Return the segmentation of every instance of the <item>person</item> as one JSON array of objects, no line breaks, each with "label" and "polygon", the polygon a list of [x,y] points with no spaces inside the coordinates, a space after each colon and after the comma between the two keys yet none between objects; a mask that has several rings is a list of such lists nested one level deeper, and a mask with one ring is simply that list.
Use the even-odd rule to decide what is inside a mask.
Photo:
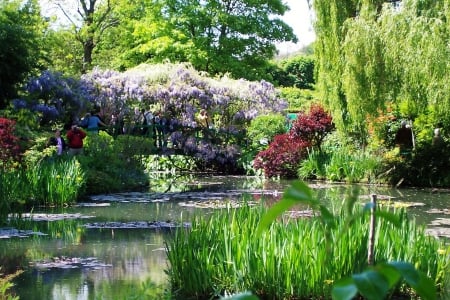
[{"label": "person", "polygon": [[441,135],[440,134],[440,128],[435,128],[434,131],[434,135],[432,140],[432,144],[434,147],[438,147],[442,145],[444,141]]},{"label": "person", "polygon": [[200,126],[202,129],[203,137],[206,138],[209,136],[208,133],[210,126],[212,126],[211,121],[205,109],[201,109],[200,113],[198,117],[198,122]]},{"label": "person", "polygon": [[86,133],[80,128],[79,128],[77,124],[73,124],[71,128],[67,133],[66,135],[68,140],[69,154],[72,155],[77,155],[82,154],[83,150],[83,140],[86,136]]},{"label": "person", "polygon": [[64,139],[61,135],[61,131],[60,129],[56,129],[54,135],[55,136],[50,137],[48,144],[50,146],[56,146],[57,150],[57,155],[62,155],[66,147],[66,144]]},{"label": "person", "polygon": [[143,109],[142,108],[143,118],[143,122],[142,124],[143,128],[142,132],[144,136],[149,134],[148,133],[150,132],[150,134],[153,138],[154,136],[154,128],[153,124],[154,120],[154,117],[151,111],[150,110],[146,111]]},{"label": "person", "polygon": [[93,115],[89,113],[84,117],[87,119],[87,126],[86,128],[88,132],[91,132],[95,134],[98,134],[99,130],[99,127],[104,126],[102,127],[106,127],[106,124],[103,122],[101,120],[97,115]]},{"label": "person", "polygon": [[395,137],[395,143],[399,146],[400,150],[400,155],[404,156],[410,154],[413,147],[413,134],[410,126],[407,125],[406,121],[403,120],[401,123],[401,127],[398,130]]}]

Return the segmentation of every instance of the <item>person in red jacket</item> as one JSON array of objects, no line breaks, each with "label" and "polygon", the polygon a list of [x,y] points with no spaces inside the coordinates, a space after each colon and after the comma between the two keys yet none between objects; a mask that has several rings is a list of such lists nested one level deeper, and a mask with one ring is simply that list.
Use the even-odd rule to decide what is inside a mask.
[{"label": "person in red jacket", "polygon": [[67,133],[69,152],[70,155],[77,155],[82,153],[83,151],[83,140],[86,136],[86,133],[82,130],[81,130],[75,123]]}]

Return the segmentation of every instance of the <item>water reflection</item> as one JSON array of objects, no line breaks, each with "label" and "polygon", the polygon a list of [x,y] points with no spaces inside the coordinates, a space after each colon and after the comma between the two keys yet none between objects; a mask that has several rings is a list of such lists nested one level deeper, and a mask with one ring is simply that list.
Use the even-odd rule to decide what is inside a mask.
[{"label": "water reflection", "polygon": [[[213,204],[219,201],[243,201],[242,193],[246,193],[246,199],[271,205],[280,198],[284,189],[289,185],[290,181],[263,181],[259,178],[239,177],[220,177],[196,178],[189,176],[178,185],[174,183],[164,187],[166,192],[162,193],[155,185],[147,192],[120,194],[98,195],[92,198],[84,205],[54,210],[35,210],[34,213],[76,214],[91,217],[72,220],[28,221],[24,223],[28,228],[48,234],[47,236],[38,236],[21,239],[16,238],[0,240],[0,248],[2,271],[11,271],[18,267],[26,269],[24,273],[15,280],[15,292],[23,299],[124,299],[144,288],[148,289],[165,285],[167,280],[164,270],[167,263],[163,242],[172,234],[171,228],[136,228],[132,229],[120,228],[89,228],[85,224],[113,222],[165,222],[178,223],[189,221],[196,214],[207,215],[215,209]],[[348,197],[358,197],[362,203],[368,201],[368,195],[375,194],[393,201],[424,203],[425,206],[407,208],[411,215],[417,218],[418,222],[426,225],[439,218],[448,218],[444,211],[449,207],[450,194],[438,193],[422,190],[401,190],[378,186],[351,186],[335,184],[310,183],[315,195],[321,202],[338,211]],[[68,264],[53,267],[45,263],[78,259],[95,258],[97,264],[81,263],[74,268]],[[212,205],[179,205],[186,202],[208,204]],[[431,209],[435,209],[439,212],[434,214],[425,213]]]}]

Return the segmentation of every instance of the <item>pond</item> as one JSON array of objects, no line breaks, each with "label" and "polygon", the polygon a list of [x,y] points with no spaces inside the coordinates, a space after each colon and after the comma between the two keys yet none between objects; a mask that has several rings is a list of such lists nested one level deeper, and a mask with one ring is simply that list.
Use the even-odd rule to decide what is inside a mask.
[{"label": "pond", "polygon": [[[228,205],[237,207],[245,200],[256,205],[262,201],[269,205],[281,197],[283,190],[289,185],[290,181],[265,181],[259,178],[247,177],[220,176],[199,178],[189,176],[177,178],[171,185],[166,179],[163,186],[156,184],[146,192],[123,193],[93,196],[76,206],[59,209],[36,209],[30,214],[25,214],[20,222],[12,223],[10,228],[0,230],[1,272],[9,272],[19,267],[25,271],[15,279],[13,291],[22,299],[126,299],[143,289],[147,291],[164,287],[167,280],[165,272],[167,265],[164,242],[177,226],[189,226],[189,221],[196,214],[208,215],[215,209]],[[353,186],[333,184],[310,183],[317,198],[332,207],[339,207],[343,200],[356,189],[363,203],[371,193],[377,194],[381,201],[389,200],[408,205],[410,214],[436,234],[447,237],[450,226],[449,211],[450,193],[411,189],[395,189],[377,186]]]}]

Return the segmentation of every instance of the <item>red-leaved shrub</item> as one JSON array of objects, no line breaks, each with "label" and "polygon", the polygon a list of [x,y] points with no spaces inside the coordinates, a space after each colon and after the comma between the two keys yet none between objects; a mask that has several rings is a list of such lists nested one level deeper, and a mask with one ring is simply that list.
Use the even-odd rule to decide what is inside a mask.
[{"label": "red-leaved shrub", "polygon": [[276,135],[271,143],[270,142],[269,148],[258,153],[254,161],[254,167],[257,169],[263,169],[265,176],[270,177],[279,176],[285,178],[291,178],[296,177],[298,165],[302,158],[304,158],[307,154],[306,150],[309,145],[309,143],[300,139],[294,138],[288,134]]},{"label": "red-leaved shrub", "polygon": [[292,136],[309,142],[312,146],[316,147],[320,150],[321,145],[323,140],[327,134],[334,130],[334,126],[331,115],[326,112],[325,111],[322,106],[315,104],[310,107],[309,113],[299,113],[297,119],[293,123],[292,127],[289,133]]},{"label": "red-leaved shrub", "polygon": [[294,122],[292,127],[288,133],[276,136],[267,149],[258,153],[254,161],[254,169],[263,169],[265,176],[270,177],[278,176],[286,178],[297,177],[297,170],[302,159],[307,157],[307,147],[317,147],[319,150],[325,136],[333,130],[334,126],[332,122],[332,117],[319,105],[312,105],[310,109],[309,113],[299,113],[297,118]]},{"label": "red-leaved shrub", "polygon": [[0,118],[0,168],[4,168],[8,167],[12,163],[20,160],[20,151],[19,138],[14,135],[15,123],[16,121],[4,118]]}]

